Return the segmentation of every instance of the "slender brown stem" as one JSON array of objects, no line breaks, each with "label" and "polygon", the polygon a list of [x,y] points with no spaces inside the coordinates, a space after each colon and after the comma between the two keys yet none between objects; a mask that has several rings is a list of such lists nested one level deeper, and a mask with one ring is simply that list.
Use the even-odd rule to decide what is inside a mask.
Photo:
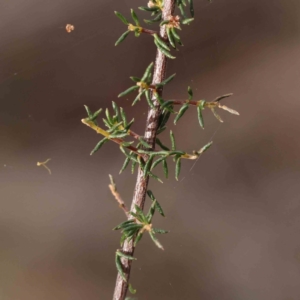
[{"label": "slender brown stem", "polygon": [[136,133],[131,130],[129,130],[128,133],[129,135],[136,139],[139,139],[141,136],[140,135]]},{"label": "slender brown stem", "polygon": [[[158,123],[161,112],[159,108],[159,104],[153,96],[155,109],[149,108],[144,137],[154,150],[156,134],[158,127]],[[139,167],[135,189],[131,206],[131,210],[135,210],[135,205],[136,205],[143,209],[146,195],[149,177],[148,176],[144,177],[143,171]],[[126,278],[125,282],[118,272],[113,298],[113,300],[124,300],[126,296],[128,288],[128,284],[131,268],[131,261],[127,259],[122,258],[123,270]],[[165,79],[167,58],[158,49],[157,51],[152,85],[160,83]],[[164,7],[162,12],[163,20],[167,19],[171,15],[173,14],[175,5],[175,0],[164,0]],[[135,248],[132,240],[128,242],[126,240],[121,251],[132,256]],[[165,25],[160,28],[160,36],[166,39],[167,35]],[[162,95],[162,88],[158,92]]]},{"label": "slender brown stem", "polygon": [[115,198],[119,205],[119,206],[124,212],[127,218],[129,217],[129,212],[128,208],[127,208],[125,203],[122,199],[120,195],[117,191],[116,186],[111,175],[110,176],[111,184],[109,184],[109,188],[112,194]]},{"label": "slender brown stem", "polygon": [[142,28],[141,31],[143,33],[150,34],[151,35],[156,34],[159,32],[151,30],[144,28]]},{"label": "slender brown stem", "polygon": [[170,104],[175,105],[183,105],[187,103],[190,105],[195,105],[196,107],[199,103],[199,101],[185,100],[169,100],[173,102]]}]

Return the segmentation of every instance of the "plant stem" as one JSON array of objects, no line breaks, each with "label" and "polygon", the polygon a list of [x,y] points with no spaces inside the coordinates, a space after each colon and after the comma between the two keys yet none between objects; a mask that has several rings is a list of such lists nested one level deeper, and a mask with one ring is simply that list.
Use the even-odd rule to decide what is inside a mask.
[{"label": "plant stem", "polygon": [[[144,137],[147,143],[151,145],[153,150],[155,146],[155,140],[158,127],[158,122],[161,112],[159,108],[159,104],[152,95],[153,97],[155,109],[149,108]],[[143,171],[139,167],[135,189],[131,206],[131,210],[135,210],[135,205],[136,205],[143,209],[146,195],[149,177],[148,176],[144,177]],[[122,257],[123,270],[126,278],[125,282],[118,272],[113,298],[113,300],[124,300],[126,296],[128,288],[128,284],[131,268],[131,261]],[[152,85],[160,83],[165,79],[167,58],[158,48],[157,51]],[[173,14],[175,5],[175,0],[164,0],[164,7],[162,12],[163,20]],[[129,242],[125,241],[122,249],[123,253],[133,256],[134,250],[133,239]],[[160,36],[165,39],[167,36],[166,28],[164,25],[160,30]],[[157,92],[161,95],[163,90],[161,89]]]}]

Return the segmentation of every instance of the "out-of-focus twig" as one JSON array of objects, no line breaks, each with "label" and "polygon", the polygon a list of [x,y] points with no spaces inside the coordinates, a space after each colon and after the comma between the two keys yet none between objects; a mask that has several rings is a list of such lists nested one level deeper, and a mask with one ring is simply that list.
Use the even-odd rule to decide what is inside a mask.
[{"label": "out-of-focus twig", "polygon": [[116,185],[112,176],[113,175],[109,175],[110,181],[109,187],[112,194],[114,196],[118,203],[120,208],[122,209],[127,217],[129,217],[129,211],[125,204],[120,195],[117,191]]}]

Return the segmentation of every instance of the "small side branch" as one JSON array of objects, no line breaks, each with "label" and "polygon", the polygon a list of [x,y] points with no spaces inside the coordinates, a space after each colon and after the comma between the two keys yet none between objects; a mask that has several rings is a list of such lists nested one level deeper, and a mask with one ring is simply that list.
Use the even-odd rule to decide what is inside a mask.
[{"label": "small side branch", "polygon": [[[108,132],[94,124],[95,123],[86,119],[82,119],[81,122],[94,130],[99,134],[103,135],[103,136],[108,138],[112,141],[120,145],[121,146],[125,143],[126,143],[123,139],[117,138],[109,138],[110,134]],[[129,145],[131,146],[122,146],[125,148],[141,156],[138,152],[138,150],[136,147]],[[133,135],[133,134],[134,133],[130,134]],[[135,135],[137,135],[136,133]]]},{"label": "small side branch", "polygon": [[109,175],[110,181],[109,187],[112,194],[115,198],[119,205],[119,206],[124,212],[127,218],[129,217],[129,211],[125,204],[120,195],[117,191],[116,185],[112,176],[113,175]]}]

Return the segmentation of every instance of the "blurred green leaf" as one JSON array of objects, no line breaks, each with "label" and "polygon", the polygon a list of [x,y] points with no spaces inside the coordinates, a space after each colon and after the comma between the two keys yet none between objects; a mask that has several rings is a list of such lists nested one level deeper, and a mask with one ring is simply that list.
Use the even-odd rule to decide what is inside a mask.
[{"label": "blurred green leaf", "polygon": [[90,155],[92,155],[96,152],[110,139],[107,138],[105,138],[101,140],[95,147],[91,152]]},{"label": "blurred green leaf", "polygon": [[123,33],[115,43],[115,46],[119,45],[120,43],[124,41],[130,32],[131,31],[127,31]]},{"label": "blurred green leaf", "polygon": [[131,9],[131,14],[132,18],[134,21],[136,25],[137,26],[141,25],[140,24],[137,16],[133,9]]},{"label": "blurred green leaf", "polygon": [[118,95],[118,98],[122,97],[140,88],[138,87],[140,86],[133,86],[129,88],[123,92]]},{"label": "blurred green leaf", "polygon": [[189,100],[192,100],[193,96],[193,92],[190,86],[189,85],[188,90]]},{"label": "blurred green leaf", "polygon": [[175,138],[173,133],[174,132],[170,131],[170,136],[172,148],[171,146],[172,151],[173,150],[177,149],[176,148]]},{"label": "blurred green leaf", "polygon": [[176,116],[174,120],[174,121],[175,126],[181,117],[182,117],[189,107],[189,104],[187,103],[183,105]]},{"label": "blurred green leaf", "polygon": [[129,23],[125,17],[120,13],[116,11],[114,12],[117,17],[126,25],[129,25]]},{"label": "blurred green leaf", "polygon": [[153,63],[152,61],[146,69],[141,80],[143,82],[145,82],[153,68]]},{"label": "blurred green leaf", "polygon": [[117,271],[118,269],[118,272],[121,276],[125,282],[127,282],[126,277],[123,271],[123,268],[120,256],[116,254],[115,260]]},{"label": "blurred green leaf", "polygon": [[181,170],[181,157],[179,156],[178,155],[175,159],[176,164],[175,169],[175,177],[178,182],[179,175]]}]

